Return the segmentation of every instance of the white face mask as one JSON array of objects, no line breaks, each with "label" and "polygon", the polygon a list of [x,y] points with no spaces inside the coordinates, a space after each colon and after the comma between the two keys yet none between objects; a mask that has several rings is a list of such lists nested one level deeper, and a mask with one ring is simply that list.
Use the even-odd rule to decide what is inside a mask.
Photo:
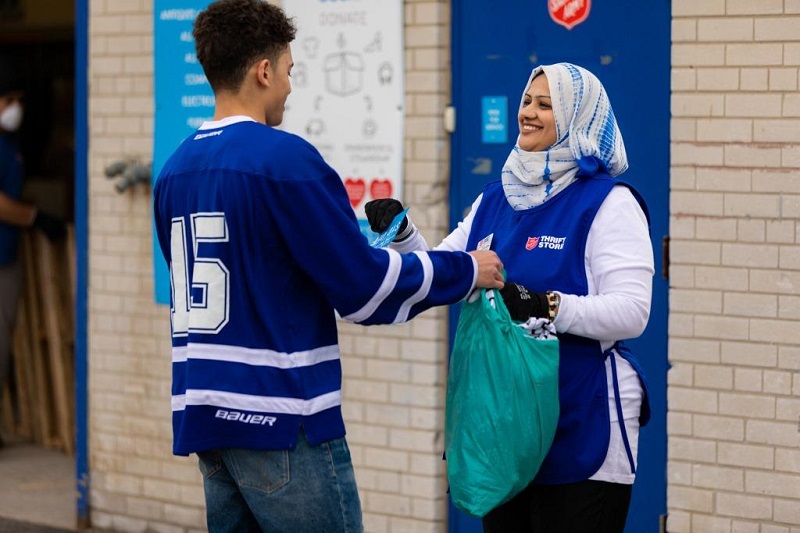
[{"label": "white face mask", "polygon": [[23,116],[23,108],[19,102],[14,101],[0,113],[0,128],[8,132],[15,132],[20,127]]}]

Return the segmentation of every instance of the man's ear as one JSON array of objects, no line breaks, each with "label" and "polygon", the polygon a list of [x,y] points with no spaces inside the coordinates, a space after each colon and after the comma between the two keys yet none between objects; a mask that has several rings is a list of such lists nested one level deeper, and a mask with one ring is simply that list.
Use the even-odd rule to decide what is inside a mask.
[{"label": "man's ear", "polygon": [[255,68],[256,72],[257,82],[261,85],[268,87],[271,85],[272,77],[272,67],[271,63],[269,59],[262,59],[257,63]]}]

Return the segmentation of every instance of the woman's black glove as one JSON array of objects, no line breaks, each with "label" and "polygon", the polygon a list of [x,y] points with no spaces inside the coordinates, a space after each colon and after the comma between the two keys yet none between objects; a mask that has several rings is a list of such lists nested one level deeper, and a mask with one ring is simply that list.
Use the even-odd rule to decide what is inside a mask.
[{"label": "woman's black glove", "polygon": [[[370,201],[365,204],[365,213],[371,229],[375,233],[382,233],[390,226],[393,219],[404,209],[402,203],[395,199],[391,198],[379,199]],[[408,217],[405,217],[399,229],[398,234],[403,232],[406,228],[408,224]]]},{"label": "woman's black glove", "polygon": [[499,292],[513,320],[522,322],[527,321],[529,317],[545,318],[549,318],[548,300],[546,293],[532,293],[524,286],[511,282],[506,282],[504,286]]},{"label": "woman's black glove", "polygon": [[54,242],[59,241],[65,237],[66,233],[66,223],[61,219],[46,213],[38,209],[33,222],[33,227],[43,232],[48,239]]}]

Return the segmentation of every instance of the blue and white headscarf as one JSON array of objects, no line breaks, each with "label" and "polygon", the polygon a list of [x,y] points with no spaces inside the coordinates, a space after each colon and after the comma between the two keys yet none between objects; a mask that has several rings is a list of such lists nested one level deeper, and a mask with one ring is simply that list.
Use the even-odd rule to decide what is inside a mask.
[{"label": "blue and white headscarf", "polygon": [[523,92],[520,109],[525,95],[534,77],[543,71],[547,78],[550,91],[556,130],[556,142],[545,151],[529,152],[523,150],[516,144],[503,167],[502,180],[505,195],[511,206],[516,210],[528,209],[541,204],[574,181],[580,168],[591,174],[602,170],[615,177],[626,170],[628,166],[624,143],[608,98],[604,88],[596,76],[581,67],[567,63],[558,64],[538,66],[532,72]]}]

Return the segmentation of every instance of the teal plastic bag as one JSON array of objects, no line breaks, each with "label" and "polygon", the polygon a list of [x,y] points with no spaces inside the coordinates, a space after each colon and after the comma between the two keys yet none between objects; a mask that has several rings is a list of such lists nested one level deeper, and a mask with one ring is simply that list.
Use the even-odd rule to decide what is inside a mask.
[{"label": "teal plastic bag", "polygon": [[533,480],[552,443],[559,417],[558,384],[559,347],[557,338],[539,339],[529,336],[526,330],[513,322],[501,297],[482,289],[477,299],[463,303],[454,341],[447,385],[445,417],[445,448],[447,471],[452,501],[457,508],[474,517],[480,517],[514,497]]}]

